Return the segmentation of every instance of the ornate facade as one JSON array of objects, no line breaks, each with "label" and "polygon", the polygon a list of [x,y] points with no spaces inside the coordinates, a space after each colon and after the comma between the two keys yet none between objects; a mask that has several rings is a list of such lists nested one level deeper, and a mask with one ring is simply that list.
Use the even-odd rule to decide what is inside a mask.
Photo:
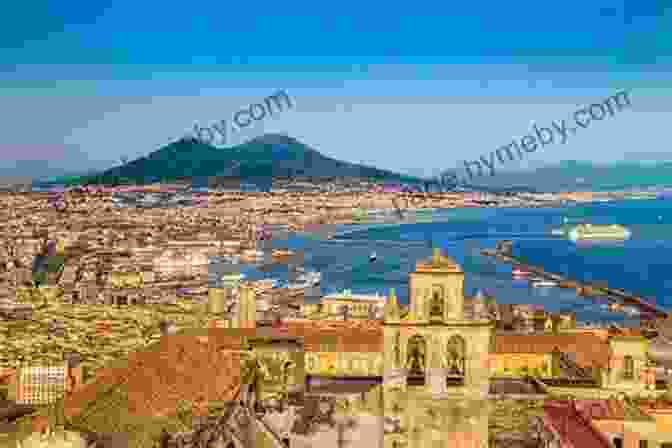
[{"label": "ornate facade", "polygon": [[[487,396],[489,388],[489,360],[493,323],[486,319],[465,319],[463,288],[464,273],[454,261],[435,250],[430,261],[417,263],[415,272],[410,274],[410,308],[407,316],[401,317],[394,291],[391,291],[385,310],[384,333],[384,367],[385,413],[398,419],[400,431],[385,434],[384,447],[418,447],[445,446],[449,440],[475,447],[487,446],[488,426]],[[455,414],[457,408],[469,414],[457,424],[447,424],[447,416]]]}]

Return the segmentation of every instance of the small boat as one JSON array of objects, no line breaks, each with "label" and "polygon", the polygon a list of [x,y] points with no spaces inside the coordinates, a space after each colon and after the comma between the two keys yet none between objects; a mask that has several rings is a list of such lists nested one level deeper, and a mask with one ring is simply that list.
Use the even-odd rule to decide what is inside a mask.
[{"label": "small boat", "polygon": [[253,260],[260,259],[264,257],[264,252],[262,251],[257,250],[253,249],[247,249],[249,250],[244,250],[241,255],[240,258],[248,260]]},{"label": "small boat", "polygon": [[623,307],[622,310],[624,312],[628,315],[631,316],[636,316],[642,314],[639,312],[641,311],[636,308],[631,306],[626,306],[628,307]]},{"label": "small boat", "polygon": [[532,287],[539,288],[554,287],[558,285],[555,281],[545,280],[536,280],[531,283]]},{"label": "small boat", "polygon": [[294,255],[294,252],[288,249],[273,249],[271,255],[275,258],[283,258],[288,257]]},{"label": "small boat", "polygon": [[611,311],[621,311],[622,309],[622,305],[618,303],[611,303],[608,305],[608,309]]},{"label": "small boat", "polygon": [[321,280],[321,273],[313,271],[309,272],[305,272],[297,277],[297,281],[309,284],[312,286],[316,286],[320,284]]},{"label": "small boat", "polygon": [[225,274],[221,277],[221,281],[225,282],[226,283],[233,282],[237,282],[247,277],[246,276],[246,275],[242,273],[228,273],[230,274]]},{"label": "small boat", "polygon": [[517,267],[512,270],[512,275],[517,277],[520,276],[526,276],[530,274],[530,272],[529,271],[525,269],[520,267]]},{"label": "small boat", "polygon": [[372,262],[377,260],[377,256],[376,252],[372,252],[374,253],[371,253],[369,257],[369,261]]},{"label": "small boat", "polygon": [[310,288],[311,284],[306,281],[302,281],[304,282],[288,283],[286,287],[286,288],[294,290],[297,289],[303,289]]},{"label": "small boat", "polygon": [[239,256],[235,255],[225,255],[221,257],[222,262],[223,261],[232,264],[239,264],[240,258]]}]

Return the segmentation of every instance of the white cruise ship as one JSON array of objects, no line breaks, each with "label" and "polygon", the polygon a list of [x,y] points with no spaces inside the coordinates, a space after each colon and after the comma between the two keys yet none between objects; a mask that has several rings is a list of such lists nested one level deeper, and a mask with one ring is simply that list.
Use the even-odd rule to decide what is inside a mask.
[{"label": "white cruise ship", "polygon": [[569,238],[573,241],[584,240],[625,240],[630,238],[631,232],[625,227],[618,225],[603,225],[579,224],[570,230],[568,233]]}]

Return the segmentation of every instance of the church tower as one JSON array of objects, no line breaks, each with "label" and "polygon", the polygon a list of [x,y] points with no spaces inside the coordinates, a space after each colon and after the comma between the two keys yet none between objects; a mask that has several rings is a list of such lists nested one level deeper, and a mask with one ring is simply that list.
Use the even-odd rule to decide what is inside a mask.
[{"label": "church tower", "polygon": [[450,321],[458,321],[463,319],[464,298],[463,289],[464,274],[461,268],[451,259],[441,254],[440,249],[434,249],[430,260],[416,263],[416,270],[409,275],[409,289],[411,318],[418,322],[429,323],[446,323]]},{"label": "church tower", "polygon": [[[492,322],[481,315],[467,318],[464,312],[464,272],[456,262],[435,248],[430,259],[417,262],[415,271],[409,274],[409,312],[401,317],[396,297],[392,291],[385,306],[384,335],[384,374],[383,379],[385,415],[397,421],[401,431],[384,435],[384,447],[423,448],[438,440],[452,440],[459,446],[462,437],[477,438],[479,448],[487,439],[481,441],[479,434],[487,434],[487,410],[484,405],[489,388],[489,353]],[[460,422],[449,422],[441,416],[454,414],[452,407],[471,409]]]}]

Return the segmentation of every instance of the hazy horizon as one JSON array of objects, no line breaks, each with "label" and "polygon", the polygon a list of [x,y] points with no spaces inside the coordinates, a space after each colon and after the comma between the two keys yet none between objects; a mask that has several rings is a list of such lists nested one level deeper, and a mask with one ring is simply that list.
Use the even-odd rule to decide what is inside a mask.
[{"label": "hazy horizon", "polygon": [[512,170],[568,160],[586,160],[602,164],[631,159],[639,150],[649,155],[664,152],[665,132],[672,110],[672,40],[663,32],[672,25],[671,9],[649,2],[613,7],[606,1],[587,4],[573,0],[550,16],[529,0],[512,4],[414,5],[411,11],[392,5],[381,7],[346,1],[335,11],[309,3],[276,4],[263,2],[252,9],[207,2],[198,10],[189,5],[118,0],[109,7],[92,4],[55,7],[46,1],[39,7],[13,3],[6,7],[14,18],[2,32],[0,82],[3,135],[0,141],[0,168],[11,167],[17,160],[46,161],[48,165],[79,170],[103,167],[124,157],[139,158],[190,132],[195,122],[205,126],[230,117],[237,111],[284,88],[295,100],[295,108],[259,123],[230,141],[232,145],[265,133],[284,133],[331,157],[414,175],[430,175],[490,152],[530,132],[533,122],[541,126],[566,118],[579,107],[596,102],[627,89],[633,106],[574,135],[567,143],[548,146],[505,168]]}]

